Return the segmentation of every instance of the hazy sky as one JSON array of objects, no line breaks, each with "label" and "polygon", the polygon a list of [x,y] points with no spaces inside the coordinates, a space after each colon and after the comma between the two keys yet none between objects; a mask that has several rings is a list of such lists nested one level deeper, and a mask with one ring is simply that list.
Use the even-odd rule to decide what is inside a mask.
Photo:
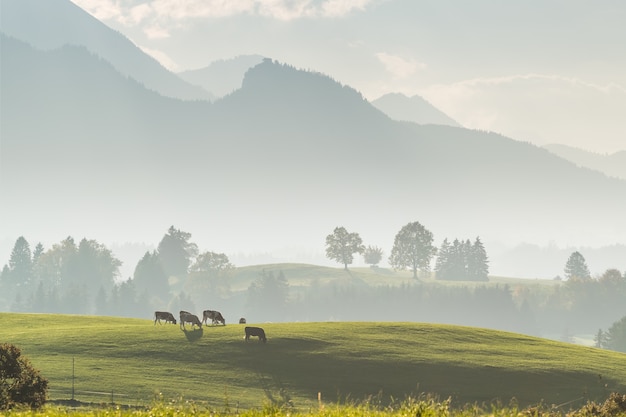
[{"label": "hazy sky", "polygon": [[421,95],[466,127],[495,131],[517,139],[538,144],[562,143],[601,153],[626,150],[626,4],[620,0],[541,0],[519,1],[482,0],[158,0],[72,0],[78,5],[126,36],[173,71],[201,68],[216,60],[247,54],[260,54],[300,68],[318,71],[355,88],[371,101],[388,92]]}]

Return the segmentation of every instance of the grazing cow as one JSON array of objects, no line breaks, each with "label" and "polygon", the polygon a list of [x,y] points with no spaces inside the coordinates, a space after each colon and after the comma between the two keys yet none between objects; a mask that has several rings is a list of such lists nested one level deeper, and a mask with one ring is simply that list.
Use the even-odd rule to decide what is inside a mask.
[{"label": "grazing cow", "polygon": [[250,337],[252,336],[256,336],[259,338],[259,342],[267,343],[267,339],[265,333],[263,329],[258,327],[245,327],[245,338],[246,342],[249,341]]},{"label": "grazing cow", "polygon": [[185,325],[184,327],[185,322],[193,324],[192,325],[192,329],[194,325],[195,325],[201,328],[202,324],[197,316],[186,311],[180,311],[179,316],[180,314],[180,325],[183,330],[185,329]]},{"label": "grazing cow", "polygon": [[218,311],[209,310],[205,310],[204,312],[203,310],[203,323],[207,324],[208,319],[211,319],[213,325],[219,324],[220,323],[224,325],[225,325],[225,320],[221,313]]},{"label": "grazing cow", "polygon": [[173,315],[169,312],[155,311],[155,317],[154,324],[156,325],[157,320],[161,325],[161,320],[164,320],[166,324],[167,323],[177,324],[177,322]]},{"label": "grazing cow", "polygon": [[239,319],[239,324],[246,324],[246,319],[242,317],[242,318]]}]

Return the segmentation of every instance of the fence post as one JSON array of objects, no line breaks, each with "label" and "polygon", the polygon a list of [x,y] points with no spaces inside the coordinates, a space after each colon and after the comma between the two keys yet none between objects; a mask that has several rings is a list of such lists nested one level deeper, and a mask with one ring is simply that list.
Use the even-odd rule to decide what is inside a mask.
[{"label": "fence post", "polygon": [[75,372],[74,373],[75,369],[74,362],[75,364],[75,359],[73,356],[72,361],[72,395],[71,400],[73,401],[75,400],[74,396],[75,392],[74,388]]}]

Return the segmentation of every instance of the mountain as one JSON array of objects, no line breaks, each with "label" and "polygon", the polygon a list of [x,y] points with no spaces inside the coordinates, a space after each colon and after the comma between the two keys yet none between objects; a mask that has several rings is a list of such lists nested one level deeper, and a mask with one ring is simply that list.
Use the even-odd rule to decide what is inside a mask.
[{"label": "mountain", "polygon": [[599,154],[564,145],[556,144],[544,145],[545,149],[579,166],[602,172],[608,176],[626,180],[626,150],[607,155]]},{"label": "mountain", "polygon": [[462,126],[419,95],[415,95],[411,97],[398,93],[389,93],[373,101],[372,104],[395,120],[402,121],[408,121],[420,124],[431,124],[446,125],[456,127]]},{"label": "mountain", "polygon": [[211,98],[203,89],[185,82],[142,51],[135,45],[120,33],[113,30],[68,0],[0,0],[0,30],[7,35],[24,41],[39,49],[52,50],[67,45],[84,46],[90,51],[106,60],[122,74],[133,78],[150,89],[156,91],[165,96],[189,100],[207,100]]},{"label": "mountain", "polygon": [[246,72],[241,88],[213,103],[193,102],[162,97],[119,73],[112,65],[83,47],[71,46],[44,52],[16,39],[2,36],[1,139],[0,167],[2,211],[0,230],[11,236],[50,236],[57,241],[75,233],[103,241],[157,241],[172,223],[219,251],[261,251],[287,245],[323,248],[325,236],[339,225],[360,233],[366,243],[390,248],[395,234],[406,222],[419,221],[434,233],[437,244],[446,238],[516,241],[565,241],[587,245],[620,243],[626,235],[626,182],[575,165],[541,148],[495,134],[456,127],[393,121],[353,89],[317,72],[305,71],[267,59]]},{"label": "mountain", "polygon": [[186,71],[178,73],[178,76],[191,84],[200,86],[215,98],[224,96],[240,88],[246,71],[251,68],[262,62],[264,58],[259,55],[243,55],[227,60],[215,61],[208,66],[200,69]]}]

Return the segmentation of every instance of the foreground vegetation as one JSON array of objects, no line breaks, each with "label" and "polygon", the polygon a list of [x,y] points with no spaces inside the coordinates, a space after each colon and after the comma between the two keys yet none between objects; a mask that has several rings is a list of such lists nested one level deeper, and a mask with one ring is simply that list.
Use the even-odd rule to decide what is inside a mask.
[{"label": "foreground vegetation", "polygon": [[228,406],[220,410],[207,408],[191,402],[158,402],[147,408],[122,408],[118,406],[61,407],[55,406],[36,411],[14,410],[7,412],[7,417],[58,417],[70,414],[77,417],[117,416],[122,417],[171,417],[175,416],[224,417],[234,416],[249,417],[271,416],[278,417],[404,417],[412,416],[419,417],[480,417],[484,416],[519,417],[541,416],[546,417],[592,417],[626,417],[626,395],[613,393],[604,402],[598,403],[590,401],[577,409],[566,411],[561,407],[541,405],[522,409],[514,403],[505,406],[496,403],[485,406],[469,405],[456,409],[451,408],[449,400],[440,401],[431,396],[411,397],[400,402],[382,406],[375,401],[370,400],[356,404],[325,404],[320,401],[316,407],[305,410],[298,410],[288,406],[266,405],[262,407],[243,411],[230,409]]},{"label": "foreground vegetation", "polygon": [[2,313],[0,339],[17,345],[49,382],[49,395],[52,400],[75,399],[86,402],[123,404],[141,407],[151,405],[156,398],[182,398],[207,409],[249,410],[265,402],[273,406],[291,405],[297,410],[313,410],[319,407],[318,394],[324,403],[344,404],[374,396],[383,404],[423,393],[431,393],[441,398],[450,398],[450,406],[457,408],[467,404],[509,403],[513,398],[521,408],[543,403],[580,407],[587,401],[602,401],[612,392],[626,392],[626,355],[619,353],[509,333],[477,328],[417,323],[262,323],[268,337],[267,344],[243,342],[243,326],[237,324],[182,331],[178,325],[155,325],[149,320],[86,316]]}]

